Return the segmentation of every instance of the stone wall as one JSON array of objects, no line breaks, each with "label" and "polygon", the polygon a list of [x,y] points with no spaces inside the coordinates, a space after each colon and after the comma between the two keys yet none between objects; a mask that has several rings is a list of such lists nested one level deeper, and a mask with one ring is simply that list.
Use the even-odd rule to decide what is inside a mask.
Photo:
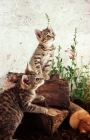
[{"label": "stone wall", "polygon": [[61,53],[62,59],[63,57],[63,62],[65,65],[69,63],[70,63],[70,59],[69,59],[67,54],[65,54],[65,49],[69,48],[70,46],[73,42],[73,38],[75,27],[76,27],[78,32],[77,35],[77,40],[78,42],[77,47],[78,57],[77,61],[80,66],[80,57],[84,55],[84,60],[85,64],[87,64],[90,58],[90,0],[0,0],[0,79],[0,85],[2,85],[3,80],[2,80],[9,71],[19,72],[23,72],[26,66],[27,60],[28,62],[30,58],[38,43],[37,39],[36,39],[34,31],[36,28],[41,30],[47,27],[47,20],[45,14],[46,13],[50,16],[51,25],[54,30],[56,34],[55,46],[58,47],[59,44],[62,48]]}]

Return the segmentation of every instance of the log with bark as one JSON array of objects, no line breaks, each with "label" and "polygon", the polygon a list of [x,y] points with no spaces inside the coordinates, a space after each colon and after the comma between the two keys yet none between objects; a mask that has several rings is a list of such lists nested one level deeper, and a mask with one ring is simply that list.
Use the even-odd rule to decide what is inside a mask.
[{"label": "log with bark", "polygon": [[[20,124],[19,128],[21,127],[25,127],[25,129],[27,128],[28,130],[32,130],[46,133],[46,134],[50,135],[57,131],[57,130],[62,123],[69,114],[69,111],[67,110],[61,110],[54,108],[50,108],[52,107],[48,108],[48,113],[44,114],[32,113],[25,113],[24,117],[21,124]],[[19,130],[20,132],[20,129]]]},{"label": "log with bark", "polygon": [[55,107],[61,109],[69,109],[70,102],[70,98],[69,89],[68,81],[64,79],[60,79],[60,75],[58,74],[53,74],[52,76],[51,74],[50,80],[47,81],[41,86],[37,89],[36,93],[45,97],[45,100],[42,101],[36,100],[35,99],[33,103],[47,107],[47,106],[51,107]]}]

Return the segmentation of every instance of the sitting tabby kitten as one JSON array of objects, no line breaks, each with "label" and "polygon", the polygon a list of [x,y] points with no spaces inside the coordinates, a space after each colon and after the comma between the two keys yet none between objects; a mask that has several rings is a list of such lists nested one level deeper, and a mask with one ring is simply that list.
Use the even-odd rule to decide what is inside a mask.
[{"label": "sitting tabby kitten", "polygon": [[5,91],[0,94],[0,140],[12,140],[12,138],[16,129],[21,122],[23,115],[24,112],[30,112],[41,113],[45,113],[49,110],[43,107],[38,106],[34,104],[32,104],[32,101],[36,98],[37,98],[41,100],[45,99],[42,97],[44,96],[37,95],[35,92],[36,89],[44,83],[44,79],[43,78],[39,78],[36,74],[36,73],[32,71],[33,72],[29,72],[29,74],[20,76],[18,80],[14,79],[14,82],[17,81],[15,85],[16,86]]},{"label": "sitting tabby kitten", "polygon": [[49,78],[49,73],[51,69],[52,65],[52,62],[54,58],[54,47],[53,42],[55,39],[55,35],[52,28],[50,27],[48,27],[42,31],[36,29],[35,32],[37,38],[39,42],[38,46],[33,55],[31,58],[30,63],[29,61],[30,66],[33,70],[34,71],[38,74],[44,75],[42,76],[46,79],[44,80],[48,80],[50,77]]}]

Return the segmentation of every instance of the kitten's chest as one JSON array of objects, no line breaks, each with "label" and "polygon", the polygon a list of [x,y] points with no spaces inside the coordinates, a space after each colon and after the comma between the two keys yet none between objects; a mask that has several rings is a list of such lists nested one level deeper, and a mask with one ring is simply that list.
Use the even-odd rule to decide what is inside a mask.
[{"label": "kitten's chest", "polygon": [[53,52],[48,51],[42,54],[41,63],[43,67],[48,61],[53,59]]}]

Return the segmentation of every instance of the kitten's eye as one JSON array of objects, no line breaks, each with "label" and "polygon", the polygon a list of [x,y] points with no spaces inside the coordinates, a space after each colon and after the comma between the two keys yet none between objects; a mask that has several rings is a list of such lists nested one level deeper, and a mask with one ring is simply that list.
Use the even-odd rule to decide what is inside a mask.
[{"label": "kitten's eye", "polygon": [[48,36],[47,34],[47,38],[50,38],[49,34]]},{"label": "kitten's eye", "polygon": [[36,81],[39,81],[39,78],[36,78]]},{"label": "kitten's eye", "polygon": [[51,32],[52,35],[54,35],[54,32]]}]

